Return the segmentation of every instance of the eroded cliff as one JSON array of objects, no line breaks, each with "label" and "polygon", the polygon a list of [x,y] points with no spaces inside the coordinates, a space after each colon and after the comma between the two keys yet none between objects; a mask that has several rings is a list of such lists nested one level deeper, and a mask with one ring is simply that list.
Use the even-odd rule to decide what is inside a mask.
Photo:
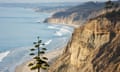
[{"label": "eroded cliff", "polygon": [[84,23],[89,17],[94,16],[90,14],[101,9],[104,7],[104,3],[86,2],[88,3],[81,4],[77,6],[64,10],[66,11],[61,11],[54,14],[49,18],[44,21],[45,22],[49,23],[58,24],[58,23],[61,24],[74,24],[79,25]]},{"label": "eroded cliff", "polygon": [[56,61],[51,67],[49,70],[49,72],[120,72],[120,9],[117,9],[113,10],[104,14],[102,14],[96,17],[91,19],[82,26],[74,30],[76,31],[73,34],[72,38],[64,51],[64,52]]}]

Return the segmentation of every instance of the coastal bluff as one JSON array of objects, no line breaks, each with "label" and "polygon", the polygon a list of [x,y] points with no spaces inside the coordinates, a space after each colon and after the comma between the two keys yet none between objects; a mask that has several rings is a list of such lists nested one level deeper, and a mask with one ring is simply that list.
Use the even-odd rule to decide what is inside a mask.
[{"label": "coastal bluff", "polygon": [[110,11],[99,15],[95,17],[90,19],[83,25],[78,28],[77,27],[72,35],[72,37],[68,44],[64,50],[63,54],[54,62],[51,66],[49,70],[49,72],[120,72],[120,8],[116,9],[113,9]]},{"label": "coastal bluff", "polygon": [[[91,2],[86,2],[86,3],[75,6],[70,8],[63,11],[61,11],[57,12],[50,17],[48,18],[44,21],[45,23],[60,24],[67,24],[72,25],[70,24],[78,25],[85,24],[83,23],[87,21],[86,20],[94,16],[97,11],[102,9],[104,7],[104,3],[95,2],[89,1]],[[94,13],[94,14],[91,13],[95,12]]]}]

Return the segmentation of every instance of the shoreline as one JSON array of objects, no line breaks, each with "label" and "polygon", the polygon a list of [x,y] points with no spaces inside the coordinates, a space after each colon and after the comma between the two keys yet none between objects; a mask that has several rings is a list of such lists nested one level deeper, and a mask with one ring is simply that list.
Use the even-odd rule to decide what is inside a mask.
[{"label": "shoreline", "polygon": [[[56,49],[45,54],[46,57],[48,57],[48,61],[50,65],[51,65],[54,60],[60,55],[63,53],[64,48],[59,48],[61,49]],[[38,72],[35,70],[31,71],[29,67],[27,65],[32,61],[34,60],[29,60],[25,62],[17,66],[16,65],[15,72]],[[41,72],[46,72],[48,71],[41,70]]]},{"label": "shoreline", "polygon": [[[77,28],[81,26],[82,25],[72,24],[61,24],[51,23],[47,22],[48,23],[52,25],[62,25],[70,27]],[[46,22],[42,22],[45,23],[46,23]]]},{"label": "shoreline", "polygon": [[61,25],[70,26],[76,28],[80,27],[80,25],[72,24],[59,24],[57,25]]}]

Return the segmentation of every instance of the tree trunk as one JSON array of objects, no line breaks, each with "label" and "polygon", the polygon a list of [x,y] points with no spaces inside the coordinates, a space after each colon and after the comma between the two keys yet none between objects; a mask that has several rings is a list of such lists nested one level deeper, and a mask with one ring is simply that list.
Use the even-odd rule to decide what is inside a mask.
[{"label": "tree trunk", "polygon": [[40,68],[38,68],[38,72],[40,72]]}]

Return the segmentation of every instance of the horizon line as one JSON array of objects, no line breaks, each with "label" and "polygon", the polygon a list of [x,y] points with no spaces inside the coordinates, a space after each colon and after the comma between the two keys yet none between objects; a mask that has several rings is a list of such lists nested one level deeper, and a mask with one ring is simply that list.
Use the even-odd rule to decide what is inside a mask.
[{"label": "horizon line", "polygon": [[80,3],[93,2],[106,2],[104,1],[91,1],[79,2],[81,1],[75,2],[69,2],[65,1],[67,2],[0,2],[1,3],[30,3],[28,4],[37,3]]}]

